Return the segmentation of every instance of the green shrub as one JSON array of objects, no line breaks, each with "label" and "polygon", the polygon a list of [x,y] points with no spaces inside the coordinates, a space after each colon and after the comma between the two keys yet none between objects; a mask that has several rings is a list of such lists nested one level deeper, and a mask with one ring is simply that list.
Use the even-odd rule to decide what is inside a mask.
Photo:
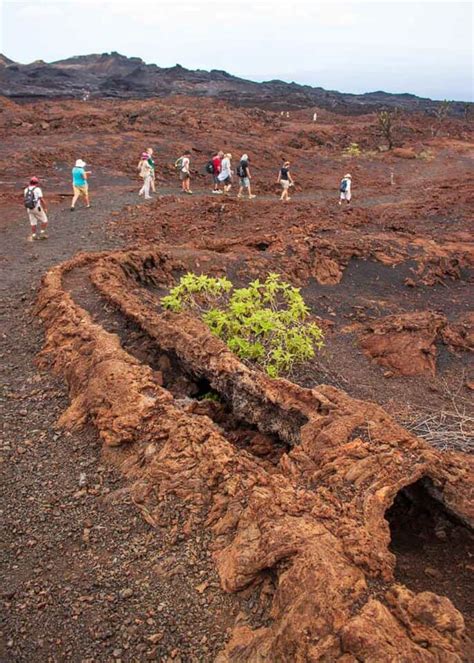
[{"label": "green shrub", "polygon": [[263,283],[257,279],[244,288],[234,289],[232,284],[227,278],[216,278],[188,273],[180,281],[161,301],[163,307],[175,312],[190,310],[198,314],[214,335],[222,339],[239,358],[254,362],[260,366],[272,377],[290,373],[294,365],[304,362],[314,357],[316,350],[323,346],[323,332],[316,323],[309,321],[310,313],[298,289],[281,280],[278,274],[270,273]]},{"label": "green shrub", "polygon": [[429,161],[433,160],[435,157],[433,153],[430,149],[425,149],[420,152],[420,153],[416,155],[418,159]]},{"label": "green shrub", "polygon": [[359,157],[361,154],[361,150],[358,144],[356,143],[350,143],[350,145],[343,150],[343,156],[346,157]]}]

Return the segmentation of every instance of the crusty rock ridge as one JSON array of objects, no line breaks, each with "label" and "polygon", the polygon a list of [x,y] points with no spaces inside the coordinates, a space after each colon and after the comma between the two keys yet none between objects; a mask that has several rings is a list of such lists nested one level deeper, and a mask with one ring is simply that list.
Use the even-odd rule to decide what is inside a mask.
[{"label": "crusty rock ridge", "polygon": [[[243,364],[197,320],[185,314],[177,318],[159,311],[154,294],[141,286],[169,283],[171,271],[180,264],[179,253],[162,246],[154,249],[80,256],[51,270],[44,278],[37,309],[47,331],[42,359],[70,385],[71,405],[61,418],[64,426],[77,426],[90,418],[106,446],[108,459],[118,464],[133,484],[132,493],[138,506],[145,506],[149,518],[159,518],[160,497],[172,492],[188,501],[191,514],[202,519],[215,536],[215,560],[224,590],[235,593],[254,581],[265,570],[272,569],[278,577],[269,626],[254,630],[237,622],[231,638],[218,661],[423,661],[460,661],[464,619],[448,599],[427,591],[417,594],[394,582],[394,556],[388,549],[390,534],[384,515],[399,491],[421,479],[448,510],[468,525],[473,522],[472,463],[461,453],[440,454],[396,424],[381,408],[372,403],[354,400],[342,391],[323,385],[309,391],[284,380],[272,380]],[[276,464],[236,447],[209,417],[194,414],[188,402],[176,398],[162,385],[162,375],[124,351],[118,337],[97,324],[73,299],[63,283],[67,274],[78,268],[90,270],[91,279],[101,296],[147,333],[159,352],[166,352],[185,372],[207,380],[237,416],[256,425],[262,434],[273,434],[289,446]],[[127,445],[125,457],[119,450]]]}]

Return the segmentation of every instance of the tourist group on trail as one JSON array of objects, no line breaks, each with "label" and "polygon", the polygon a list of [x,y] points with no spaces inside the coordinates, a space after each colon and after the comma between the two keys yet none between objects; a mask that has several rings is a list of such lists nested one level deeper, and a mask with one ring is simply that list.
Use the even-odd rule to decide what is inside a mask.
[{"label": "tourist group on trail", "polygon": [[[24,190],[24,203],[30,223],[32,240],[47,239],[48,220],[46,203],[38,177],[31,177],[28,185]],[[228,152],[216,151],[206,164],[204,170],[211,178],[211,194],[230,196],[234,181],[234,171],[232,165],[232,154]],[[72,193],[71,212],[75,211],[77,202],[83,198],[85,208],[91,208],[89,193],[88,178],[93,172],[86,170],[87,163],[83,160],[77,159],[72,170]],[[146,200],[151,200],[151,193],[156,193],[155,174],[155,164],[152,148],[147,148],[141,155],[137,167],[138,173],[143,182],[138,194]],[[243,153],[235,170],[238,181],[237,198],[255,199],[256,195],[252,193],[250,161],[249,154]],[[174,165],[179,177],[182,193],[192,195],[191,184],[191,152],[187,149],[176,161]],[[281,187],[280,201],[290,202],[290,188],[294,186],[294,180],[290,172],[291,162],[285,159],[278,171],[276,183]],[[348,205],[351,200],[351,192],[352,178],[350,172],[342,178],[339,187],[339,206],[345,201]]]}]

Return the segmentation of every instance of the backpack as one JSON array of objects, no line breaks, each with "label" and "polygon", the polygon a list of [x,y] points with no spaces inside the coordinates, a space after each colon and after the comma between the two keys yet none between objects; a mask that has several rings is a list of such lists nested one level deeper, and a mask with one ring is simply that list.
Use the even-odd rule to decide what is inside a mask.
[{"label": "backpack", "polygon": [[243,164],[239,164],[239,165],[237,168],[237,173],[238,177],[242,178],[246,177],[246,169],[241,165]]},{"label": "backpack", "polygon": [[347,181],[345,178],[341,180],[340,187],[340,191],[341,193],[345,193],[347,189]]},{"label": "backpack", "polygon": [[177,159],[175,163],[175,167],[177,170],[181,170],[183,166],[183,157],[181,157]]},{"label": "backpack", "polygon": [[38,204],[38,201],[35,195],[35,194],[37,187],[30,188],[28,188],[24,195],[24,202],[25,208],[32,210],[36,208]]},{"label": "backpack", "polygon": [[205,171],[210,174],[214,174],[214,165],[212,160],[209,160],[205,166]]}]

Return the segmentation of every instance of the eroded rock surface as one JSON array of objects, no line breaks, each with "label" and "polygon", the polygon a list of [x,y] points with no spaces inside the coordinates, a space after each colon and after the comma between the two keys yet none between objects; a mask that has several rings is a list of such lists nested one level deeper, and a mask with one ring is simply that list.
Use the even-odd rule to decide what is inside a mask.
[{"label": "eroded rock surface", "polygon": [[[236,593],[270,570],[277,576],[268,625],[255,630],[238,621],[228,644],[219,661],[392,661],[461,661],[464,620],[449,599],[430,592],[414,593],[394,581],[395,557],[389,550],[390,532],[384,515],[400,491],[417,481],[427,480],[452,516],[471,526],[474,519],[472,492],[472,461],[461,453],[439,453],[395,423],[378,405],[356,399],[329,385],[307,390],[285,380],[273,380],[243,364],[197,320],[185,314],[177,316],[160,311],[153,289],[170,282],[172,270],[180,265],[179,251],[153,249],[79,257],[50,271],[45,277],[37,308],[46,328],[46,342],[42,357],[69,385],[72,404],[61,420],[65,426],[80,425],[89,417],[106,445],[106,455],[133,482],[132,493],[152,524],[159,520],[161,498],[172,493],[187,501],[191,516],[202,520],[214,535],[214,558],[224,590]],[[211,419],[212,407],[200,414],[185,400],[175,398],[162,384],[162,375],[125,352],[116,336],[94,322],[65,289],[64,277],[73,270],[86,267],[101,297],[142,330],[159,353],[165,353],[184,374],[206,382],[220,395],[235,417],[257,427],[262,435],[274,435],[289,448],[276,463],[236,446],[225,430]],[[423,335],[437,326],[437,319],[426,318]]]}]

